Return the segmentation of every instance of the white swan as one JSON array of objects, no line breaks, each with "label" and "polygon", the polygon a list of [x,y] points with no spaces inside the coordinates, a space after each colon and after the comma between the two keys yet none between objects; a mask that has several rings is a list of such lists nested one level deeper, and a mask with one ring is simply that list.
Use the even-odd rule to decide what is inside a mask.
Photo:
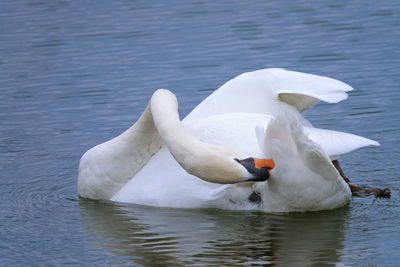
[{"label": "white swan", "polygon": [[348,98],[346,92],[352,90],[350,86],[330,78],[279,69],[266,69],[243,74],[228,82],[199,104],[181,123],[177,111],[178,106],[175,96],[167,90],[156,91],[144,113],[132,127],[119,136],[87,151],[82,158],[79,166],[78,189],[80,196],[85,197],[156,206],[183,207],[189,208],[212,207],[227,209],[257,209],[276,212],[301,211],[330,209],[346,205],[351,195],[350,189],[331,162],[332,158],[364,146],[379,144],[375,141],[349,134],[315,128],[299,113],[321,100],[332,103]]}]

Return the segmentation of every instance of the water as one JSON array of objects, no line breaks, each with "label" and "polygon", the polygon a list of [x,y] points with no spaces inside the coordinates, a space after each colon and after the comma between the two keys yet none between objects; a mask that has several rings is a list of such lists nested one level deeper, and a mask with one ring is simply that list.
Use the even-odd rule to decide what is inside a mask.
[{"label": "water", "polygon": [[[400,159],[398,138],[399,134],[399,44],[400,38],[399,5],[395,0],[373,1],[217,1],[60,1],[23,0],[19,1],[3,1],[0,13],[0,226],[0,266],[84,265],[89,266],[132,265],[240,265],[317,266],[396,266],[400,259],[400,235],[397,227],[400,222],[399,173],[397,166]],[[342,164],[347,174],[353,181],[365,186],[390,187],[393,193],[392,199],[353,198],[348,207],[334,211],[300,214],[272,215],[255,212],[234,212],[214,210],[194,210],[164,209],[79,200],[76,190],[77,165],[80,157],[87,149],[120,133],[136,120],[146,105],[150,95],[157,88],[168,88],[177,94],[182,115],[186,114],[198,103],[226,81],[241,73],[266,67],[280,67],[333,77],[344,81],[355,87],[348,100],[336,105],[321,104],[306,112],[306,117],[319,127],[355,133],[380,141],[381,147],[364,149],[342,157]]]}]

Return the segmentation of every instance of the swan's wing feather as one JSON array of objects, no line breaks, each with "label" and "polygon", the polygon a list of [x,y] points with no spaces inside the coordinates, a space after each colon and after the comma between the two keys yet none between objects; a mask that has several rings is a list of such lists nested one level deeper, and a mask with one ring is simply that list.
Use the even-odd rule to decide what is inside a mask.
[{"label": "swan's wing feather", "polygon": [[294,123],[290,125],[291,133],[297,148],[297,151],[300,157],[310,170],[311,170],[323,177],[337,177],[338,173],[334,166],[333,166],[329,157],[318,144],[313,141],[306,135],[304,131],[304,127],[298,123]]},{"label": "swan's wing feather", "polygon": [[261,126],[262,125],[257,125],[255,128],[255,132],[257,140],[257,142],[261,150],[265,157],[266,153],[266,149],[265,149],[267,145],[266,142],[266,135],[268,127],[268,123]]},{"label": "swan's wing feather", "polygon": [[304,132],[308,135],[310,139],[320,145],[325,152],[330,156],[338,156],[366,146],[379,146],[379,143],[373,140],[352,134],[336,131],[329,130],[310,127],[304,127]]},{"label": "swan's wing feather", "polygon": [[309,169],[323,177],[337,177],[338,174],[336,170],[328,156],[319,145],[310,139],[304,131],[304,128],[297,119],[289,116],[283,115],[279,116],[269,124],[265,136],[265,144],[268,146],[264,148],[267,150],[272,148],[275,156],[277,156],[282,160],[295,162],[297,160],[301,160]]},{"label": "swan's wing feather", "polygon": [[310,108],[321,100],[330,103],[336,103],[348,98],[347,92],[353,90],[352,87],[338,80],[327,77],[280,69],[273,69],[269,72],[275,77],[275,89],[279,99],[295,107],[300,111]]},{"label": "swan's wing feather", "polygon": [[347,92],[352,90],[352,87],[340,81],[326,77],[274,68],[270,68],[244,73],[228,81],[199,104],[183,121],[193,121],[214,115],[236,112],[245,112],[265,114],[274,116],[278,115],[281,110],[288,110],[283,103],[284,102],[293,106],[300,112],[314,105],[320,100],[330,103],[335,103],[347,98]]}]

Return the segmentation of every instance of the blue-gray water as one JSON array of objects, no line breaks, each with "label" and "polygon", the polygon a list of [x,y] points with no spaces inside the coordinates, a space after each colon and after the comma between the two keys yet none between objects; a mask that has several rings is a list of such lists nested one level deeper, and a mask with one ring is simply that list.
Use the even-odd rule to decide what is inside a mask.
[{"label": "blue-gray water", "polygon": [[[397,0],[369,1],[207,1],[199,0],[177,1],[63,1],[22,0],[1,2],[0,17],[0,266],[34,266],[73,265],[82,266],[139,265],[256,265],[297,266],[396,266],[400,260],[400,216],[399,133],[400,99],[399,82],[400,5]],[[267,67],[280,67],[333,77],[345,81],[355,88],[348,100],[335,105],[321,104],[306,112],[306,116],[318,127],[347,131],[380,141],[381,147],[363,149],[342,157],[342,165],[350,178],[361,185],[392,188],[392,199],[353,198],[348,207],[334,211],[283,215],[271,215],[254,212],[232,212],[216,210],[189,210],[152,208],[79,200],[75,189],[79,157],[89,148],[118,134],[132,124],[144,109],[151,94],[157,88],[167,88],[176,93],[180,101],[181,115],[186,114],[213,90],[240,73]]]}]

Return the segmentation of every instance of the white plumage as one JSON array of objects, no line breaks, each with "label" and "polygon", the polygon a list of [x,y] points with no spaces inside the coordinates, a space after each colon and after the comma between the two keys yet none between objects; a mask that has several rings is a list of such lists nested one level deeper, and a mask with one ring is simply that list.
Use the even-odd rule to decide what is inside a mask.
[{"label": "white plumage", "polygon": [[[347,92],[353,89],[345,83],[330,78],[279,69],[265,69],[240,75],[229,81],[198,105],[181,123],[177,114],[177,103],[173,94],[166,90],[158,90],[153,96],[148,106],[138,122],[121,135],[86,152],[80,162],[78,185],[79,194],[84,197],[147,205],[189,208],[215,207],[225,209],[255,209],[277,212],[300,211],[330,209],[346,205],[351,195],[351,191],[331,162],[332,158],[364,146],[379,145],[375,141],[345,133],[315,128],[299,113],[322,100],[333,104],[347,98]],[[250,176],[242,166],[236,166],[232,158],[247,157],[272,158],[276,165],[267,181],[237,183]],[[261,197],[261,201],[249,201],[249,196],[255,193]]]}]

